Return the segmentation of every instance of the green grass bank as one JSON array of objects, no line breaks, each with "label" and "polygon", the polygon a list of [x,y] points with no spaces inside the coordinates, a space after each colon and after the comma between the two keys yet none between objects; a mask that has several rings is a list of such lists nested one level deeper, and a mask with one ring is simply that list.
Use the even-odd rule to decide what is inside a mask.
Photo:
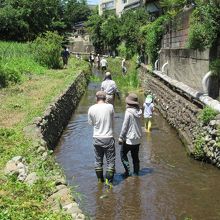
[{"label": "green grass bank", "polygon": [[31,76],[31,75],[35,74],[39,75],[44,73],[48,69],[37,62],[36,61],[32,51],[31,45],[33,44],[29,43],[25,43],[9,42],[0,41],[0,87],[5,87],[11,84],[18,83],[24,81],[25,81],[26,78]]},{"label": "green grass bank", "polygon": [[[46,160],[42,159],[36,151],[36,147],[37,143],[27,138],[24,133],[24,128],[33,122],[36,117],[42,116],[45,110],[54,100],[59,95],[71,84],[81,71],[88,71],[88,63],[72,58],[69,63],[68,69],[54,70],[50,70],[37,64],[31,65],[30,74],[23,74],[22,80],[15,84],[10,84],[7,88],[0,88],[0,171],[0,220],[33,220],[37,219],[42,220],[53,220],[60,219],[64,220],[71,219],[70,216],[61,211],[56,213],[52,211],[46,200],[55,190],[56,181],[54,177],[63,175],[61,169],[55,161],[51,151],[47,150],[48,156]],[[25,162],[28,166],[29,172],[33,171],[37,173],[38,179],[35,184],[31,185],[18,181],[16,175],[9,176],[4,174],[4,169],[7,162],[15,156],[21,156],[25,158]],[[1,53],[1,57],[0,65],[5,65],[17,60],[22,59],[26,60],[30,58],[32,60],[31,55],[27,57],[27,51],[22,55],[23,51],[28,50],[25,45],[14,51],[8,49],[6,44],[5,49],[6,56]],[[18,68],[18,64],[14,64],[15,68]],[[24,68],[26,72],[29,69]],[[4,43],[1,43],[1,47]]]}]

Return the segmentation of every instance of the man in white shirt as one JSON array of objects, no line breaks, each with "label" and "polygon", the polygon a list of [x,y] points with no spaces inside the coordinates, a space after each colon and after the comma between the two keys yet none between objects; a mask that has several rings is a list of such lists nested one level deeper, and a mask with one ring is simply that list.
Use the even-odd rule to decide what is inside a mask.
[{"label": "man in white shirt", "polygon": [[106,98],[106,93],[103,91],[98,91],[96,94],[97,103],[91,106],[88,111],[88,123],[94,127],[93,134],[93,142],[95,154],[95,169],[97,177],[99,182],[104,182],[103,171],[103,163],[104,155],[106,158],[107,165],[106,172],[106,178],[105,182],[107,186],[111,188],[113,180],[115,168],[115,141],[113,135],[113,127],[114,113],[114,109],[112,105],[105,102]]},{"label": "man in white shirt", "polygon": [[107,60],[103,57],[102,58],[100,62],[101,68],[103,72],[106,71],[108,64]]}]

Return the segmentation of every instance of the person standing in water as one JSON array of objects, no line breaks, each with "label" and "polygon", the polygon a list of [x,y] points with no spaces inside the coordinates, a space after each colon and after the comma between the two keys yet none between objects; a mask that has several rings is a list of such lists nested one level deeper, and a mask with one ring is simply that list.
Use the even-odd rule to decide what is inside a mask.
[{"label": "person standing in water", "polygon": [[145,123],[145,127],[147,132],[150,132],[152,124],[152,117],[154,109],[154,107],[152,95],[147,95],[147,96],[143,105],[144,109],[144,115]]},{"label": "person standing in water", "polygon": [[133,170],[135,175],[138,175],[140,169],[139,152],[139,148],[141,141],[142,136],[141,121],[142,110],[140,108],[137,95],[133,93],[130,93],[126,98],[126,108],[125,115],[121,131],[119,136],[119,140],[118,141],[121,146],[122,144],[120,154],[122,163],[125,169],[124,177],[127,177],[131,175],[131,172],[129,162],[127,155],[130,150],[133,162]]},{"label": "person standing in water", "polygon": [[116,84],[114,80],[112,80],[111,74],[110,72],[106,72],[106,74],[104,80],[101,85],[101,90],[106,92],[106,102],[111,104],[114,105],[115,94],[116,95],[117,95],[120,100],[120,97],[119,92],[116,85]]},{"label": "person standing in water", "polygon": [[103,56],[100,62],[102,73],[103,73],[107,70],[108,62],[107,61]]},{"label": "person standing in water", "polygon": [[96,94],[96,103],[89,108],[88,113],[88,123],[93,126],[93,141],[95,156],[95,169],[98,180],[98,182],[104,182],[103,169],[103,163],[104,155],[106,158],[107,165],[106,172],[106,176],[105,183],[108,188],[112,188],[114,174],[115,168],[115,141],[113,135],[114,110],[113,105],[109,104],[105,102],[106,98],[106,93],[103,91],[98,91]]}]

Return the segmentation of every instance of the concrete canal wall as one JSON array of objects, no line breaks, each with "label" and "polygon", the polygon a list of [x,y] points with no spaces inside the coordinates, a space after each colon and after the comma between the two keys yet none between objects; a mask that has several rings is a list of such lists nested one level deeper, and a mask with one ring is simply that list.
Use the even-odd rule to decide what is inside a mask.
[{"label": "concrete canal wall", "polygon": [[[202,94],[198,92],[196,93],[192,93],[189,87],[181,83],[175,83],[172,79],[167,76],[163,78],[157,72],[153,73],[148,71],[146,66],[142,65],[140,72],[142,86],[146,92],[150,92],[154,94],[156,106],[163,116],[178,132],[181,139],[184,143],[189,153],[199,159],[204,159],[220,168],[220,138],[218,129],[220,125],[220,115],[217,115],[215,119],[210,121],[208,125],[203,125],[198,118],[200,112],[207,104],[200,100],[208,99],[207,103],[213,103],[216,105],[220,105],[217,101],[212,99],[209,97],[201,99]],[[198,150],[202,150],[204,155],[202,157],[198,155]],[[188,88],[188,90],[184,88]],[[160,72],[163,75],[165,75]]]}]

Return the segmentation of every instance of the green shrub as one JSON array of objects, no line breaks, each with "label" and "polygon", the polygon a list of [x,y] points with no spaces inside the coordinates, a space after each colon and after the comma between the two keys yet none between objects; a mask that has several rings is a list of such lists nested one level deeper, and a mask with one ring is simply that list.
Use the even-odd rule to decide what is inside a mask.
[{"label": "green shrub", "polygon": [[203,124],[207,125],[210,121],[214,119],[217,114],[217,112],[213,109],[210,107],[206,106],[200,113],[198,117],[201,122],[202,120]]},{"label": "green shrub", "polygon": [[210,2],[206,4],[203,3],[198,1],[198,4],[196,8],[193,12],[190,18],[189,36],[188,39],[188,47],[192,49],[197,49],[201,51],[208,48],[211,48],[215,42],[219,33],[219,17],[220,11],[219,7],[216,7],[214,2]]},{"label": "green shrub", "polygon": [[220,74],[220,59],[217,59],[213,61],[210,63],[210,70],[212,71],[212,75],[217,76]]},{"label": "green shrub", "polygon": [[204,159],[205,154],[203,148],[205,144],[205,142],[204,137],[200,136],[198,136],[194,143],[194,151],[193,153],[195,158],[199,160]]},{"label": "green shrub", "polygon": [[0,64],[0,89],[1,87],[5,87],[10,83],[8,82],[17,83],[21,81],[21,73],[16,69],[12,68],[9,66]]},{"label": "green shrub", "polygon": [[39,36],[33,43],[32,47],[33,47],[34,54],[36,61],[37,61],[41,64],[48,67],[49,68],[55,68],[53,69],[59,68],[61,67],[60,54],[61,50],[61,46],[63,39],[62,35],[61,37],[57,32],[49,32],[49,31],[44,34]]}]

